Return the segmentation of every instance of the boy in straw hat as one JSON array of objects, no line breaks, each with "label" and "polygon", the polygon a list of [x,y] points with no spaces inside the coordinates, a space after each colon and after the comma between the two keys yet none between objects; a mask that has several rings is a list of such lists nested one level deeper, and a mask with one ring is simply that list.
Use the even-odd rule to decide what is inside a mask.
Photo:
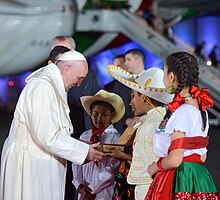
[{"label": "boy in straw hat", "polygon": [[129,155],[122,152],[115,151],[110,154],[113,158],[132,160],[131,165],[127,179],[128,183],[136,185],[135,190],[135,200],[142,200],[144,199],[149,187],[152,180],[147,171],[148,165],[157,160],[157,155],[156,157],[154,153],[153,142],[153,137],[155,130],[158,126],[166,112],[164,105],[171,101],[173,96],[168,94],[165,89],[163,82],[163,71],[158,68],[151,68],[142,73],[138,78],[134,80],[134,77],[129,73],[116,66],[110,65],[108,68],[109,73],[116,79],[132,89],[131,93],[132,97],[130,104],[134,113],[135,117],[141,117],[141,124],[138,128],[136,134],[133,144],[133,155]]},{"label": "boy in straw hat", "polygon": [[[80,98],[82,104],[86,112],[90,115],[92,123],[92,129],[86,131],[80,136],[80,140],[86,141],[90,143],[96,143],[98,142],[110,144],[115,144],[119,138],[120,135],[113,125],[115,123],[121,119],[125,112],[125,109],[123,101],[119,95],[112,93],[110,93],[104,90],[101,90],[93,96],[84,96]],[[73,183],[79,193],[79,199],[88,199],[109,200],[112,198],[114,185],[114,178],[118,169],[119,161],[110,157],[105,157],[102,161],[98,162],[90,162],[81,166],[73,164],[72,166],[73,174]]]}]

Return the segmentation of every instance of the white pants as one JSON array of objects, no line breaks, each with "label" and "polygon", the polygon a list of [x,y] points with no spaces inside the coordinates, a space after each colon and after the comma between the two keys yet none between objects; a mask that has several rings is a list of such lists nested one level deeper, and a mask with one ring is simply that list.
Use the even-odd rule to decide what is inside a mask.
[{"label": "white pants", "polygon": [[150,182],[149,184],[143,185],[136,185],[135,190],[135,200],[144,200],[145,197],[147,193],[150,186]]}]

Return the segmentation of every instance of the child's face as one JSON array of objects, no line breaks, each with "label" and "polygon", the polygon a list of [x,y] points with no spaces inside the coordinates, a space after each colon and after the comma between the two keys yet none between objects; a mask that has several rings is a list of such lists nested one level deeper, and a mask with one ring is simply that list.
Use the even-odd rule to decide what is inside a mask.
[{"label": "child's face", "polygon": [[143,96],[143,95],[138,94],[138,92],[134,90],[132,90],[131,95],[131,100],[130,105],[132,110],[134,114],[134,116],[141,116],[145,114],[147,114],[145,113],[149,110],[148,107],[149,107],[148,104],[144,103]]},{"label": "child's face", "polygon": [[107,128],[111,123],[111,121],[114,117],[114,112],[110,112],[112,111],[108,108],[107,108],[103,105],[94,105],[96,106],[92,109],[91,113],[91,117],[93,125],[98,129],[100,129]]}]

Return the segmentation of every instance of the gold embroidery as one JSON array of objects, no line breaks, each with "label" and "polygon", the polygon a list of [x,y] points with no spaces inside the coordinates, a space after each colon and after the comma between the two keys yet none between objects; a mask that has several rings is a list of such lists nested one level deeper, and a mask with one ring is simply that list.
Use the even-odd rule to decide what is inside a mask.
[{"label": "gold embroidery", "polygon": [[[148,166],[153,162],[157,161],[158,157],[154,154],[153,139],[154,134],[156,129],[161,121],[163,116],[158,113],[156,109],[152,109],[147,115],[145,120],[142,125],[138,128],[135,139],[134,149],[132,161],[131,166],[128,177],[128,181],[129,183],[138,184],[143,184],[150,183],[152,180],[150,176],[147,171]],[[163,114],[165,114],[165,109],[160,107],[158,107]]]},{"label": "gold embroidery", "polygon": [[152,81],[152,79],[148,79],[144,85],[145,86],[149,85]]}]

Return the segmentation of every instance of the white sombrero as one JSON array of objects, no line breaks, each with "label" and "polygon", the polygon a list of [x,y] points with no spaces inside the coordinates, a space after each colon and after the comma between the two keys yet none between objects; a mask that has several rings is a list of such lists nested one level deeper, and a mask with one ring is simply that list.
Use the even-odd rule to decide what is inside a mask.
[{"label": "white sombrero", "polygon": [[166,104],[172,101],[173,97],[173,95],[171,95],[166,91],[165,86],[163,82],[163,76],[164,74],[162,69],[154,67],[150,68],[142,73],[139,77],[135,79],[133,75],[119,67],[114,65],[109,65],[107,68],[108,72],[117,80],[133,90],[137,91],[151,98]]},{"label": "white sombrero", "polygon": [[114,123],[118,122],[123,116],[125,112],[125,108],[124,103],[121,97],[118,95],[114,93],[110,93],[104,90],[100,90],[93,96],[82,96],[80,99],[83,106],[86,112],[90,115],[90,108],[91,104],[97,101],[102,101],[106,102],[110,104],[114,107],[115,111],[115,115],[111,122]]}]

